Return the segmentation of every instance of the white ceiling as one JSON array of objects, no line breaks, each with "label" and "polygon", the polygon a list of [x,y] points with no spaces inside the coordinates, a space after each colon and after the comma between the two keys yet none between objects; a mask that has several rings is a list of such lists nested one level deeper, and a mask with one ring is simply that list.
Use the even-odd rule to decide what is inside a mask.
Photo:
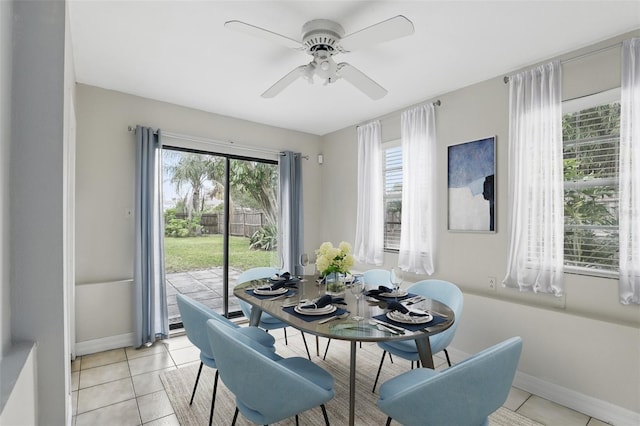
[{"label": "white ceiling", "polygon": [[[78,82],[265,124],[321,135],[389,113],[471,84],[508,73],[555,56],[640,27],[640,1],[267,1],[125,1],[69,0],[69,10],[76,76]],[[297,39],[304,23],[312,19],[323,18],[340,22],[347,34],[400,14],[414,22],[415,34],[354,52],[337,55],[336,61],[347,61],[390,91],[382,100],[372,101],[344,80],[326,86],[317,81],[313,86],[300,79],[274,99],[264,99],[259,95],[292,69],[312,60],[305,52],[291,50],[274,43],[224,28],[227,20],[240,20]]]}]

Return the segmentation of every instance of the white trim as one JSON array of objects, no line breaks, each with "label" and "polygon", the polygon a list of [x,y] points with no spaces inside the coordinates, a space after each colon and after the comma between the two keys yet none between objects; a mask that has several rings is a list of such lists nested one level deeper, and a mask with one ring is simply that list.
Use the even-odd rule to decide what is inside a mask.
[{"label": "white trim", "polygon": [[124,334],[112,336],[103,338],[90,340],[82,342],[77,342],[75,346],[76,351],[76,355],[81,356],[109,350],[133,346],[135,340],[133,333],[128,333]]},{"label": "white trim", "polygon": [[[635,426],[640,424],[640,413],[635,412],[619,406],[546,381],[525,373],[517,371],[514,379],[513,386],[540,397],[616,426]],[[450,347],[448,350],[452,363],[458,363],[469,357],[470,355],[462,351]]]},{"label": "white trim", "polygon": [[640,424],[640,414],[616,405],[610,403],[563,387],[543,380],[525,373],[517,372],[514,381],[514,386],[543,398],[547,399],[613,425],[622,426],[634,426]]}]

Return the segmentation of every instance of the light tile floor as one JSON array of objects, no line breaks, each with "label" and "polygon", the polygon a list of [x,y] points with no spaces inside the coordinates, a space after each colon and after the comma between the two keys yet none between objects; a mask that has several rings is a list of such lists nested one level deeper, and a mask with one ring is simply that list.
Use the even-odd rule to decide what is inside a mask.
[{"label": "light tile floor", "polygon": [[[199,363],[199,352],[189,341],[186,335],[175,335],[169,339],[144,349],[122,348],[79,357],[72,362],[73,410],[73,417],[75,426],[128,425],[170,426],[179,425],[159,376],[162,371],[179,368],[195,363]],[[514,387],[511,391],[504,407],[549,426],[597,426],[607,424],[589,416],[559,405]],[[273,336],[283,341],[282,330],[273,330]],[[446,366],[444,360],[440,360],[438,368]],[[288,333],[291,337],[297,331],[290,329]]]}]

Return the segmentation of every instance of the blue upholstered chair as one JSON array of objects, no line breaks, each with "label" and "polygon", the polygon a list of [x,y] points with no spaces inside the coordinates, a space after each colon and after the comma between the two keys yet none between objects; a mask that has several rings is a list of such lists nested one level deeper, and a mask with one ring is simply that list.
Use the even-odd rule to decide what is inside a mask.
[{"label": "blue upholstered chair", "polygon": [[[440,351],[444,351],[448,365],[451,366],[449,355],[446,349],[453,339],[462,315],[463,303],[463,295],[459,288],[451,282],[439,280],[423,280],[416,283],[407,288],[408,292],[427,297],[445,304],[451,308],[455,315],[455,321],[453,325],[445,331],[429,337],[432,354],[434,355]],[[407,341],[387,342],[377,343],[384,351],[380,363],[372,391],[374,392],[387,353],[392,354],[404,359],[411,361],[413,368],[413,361],[419,362],[419,357],[416,345],[414,340],[405,340]]]},{"label": "blue upholstered chair", "polygon": [[329,422],[324,404],[334,397],[334,379],[328,372],[310,361],[302,357],[281,358],[234,329],[226,327],[218,322],[212,320],[207,322],[207,330],[222,381],[236,397],[236,409],[232,424],[235,425],[239,411],[249,420],[257,424],[265,425],[283,420],[295,415],[298,424],[298,414],[320,405],[327,426]]},{"label": "blue upholstered chair", "polygon": [[415,425],[424,426],[433,425],[479,426],[488,424],[488,416],[502,406],[508,395],[514,378],[522,348],[521,337],[514,337],[482,351],[460,363],[441,372],[423,368],[411,370],[385,382],[381,387],[377,405],[388,417],[387,426],[392,418],[402,424],[410,426]]},{"label": "blue upholstered chair", "polygon": [[[192,404],[198,384],[203,365],[213,368],[217,368],[217,363],[213,355],[206,328],[206,322],[209,320],[214,320],[227,327],[234,329],[238,329],[238,332],[253,340],[265,348],[265,350],[275,354],[274,344],[275,340],[272,336],[256,327],[240,327],[226,318],[210,309],[204,305],[182,294],[177,294],[177,302],[184,328],[188,338],[200,351],[200,364],[190,402],[190,406]],[[218,371],[216,371],[210,413],[209,425],[211,425],[213,416],[218,378]]]},{"label": "blue upholstered chair", "polygon": [[390,285],[390,271],[383,269],[371,269],[363,273],[365,284],[367,288],[376,288],[381,285],[389,287]]},{"label": "blue upholstered chair", "polygon": [[[270,277],[277,273],[277,269],[270,267],[255,267],[241,273],[236,280],[237,285],[251,280],[255,280]],[[265,312],[262,312],[258,326],[258,327],[267,331],[282,328],[284,332],[285,344],[288,344],[286,327],[289,325],[278,319],[277,319]],[[243,300],[238,300],[241,309],[245,317],[250,318],[251,312],[251,305]],[[312,359],[311,358],[304,333],[301,332],[302,337],[309,360]]]}]

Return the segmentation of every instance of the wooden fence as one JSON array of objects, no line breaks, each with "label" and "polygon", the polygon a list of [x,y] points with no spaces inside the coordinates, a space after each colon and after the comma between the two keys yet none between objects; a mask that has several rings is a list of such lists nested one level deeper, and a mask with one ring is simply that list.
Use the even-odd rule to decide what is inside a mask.
[{"label": "wooden fence", "polygon": [[[250,213],[239,212],[231,214],[230,231],[230,235],[237,236],[250,237],[258,230],[262,228],[265,224],[264,214],[260,212]],[[201,216],[200,222],[203,234],[221,234],[224,226],[224,213],[206,213]],[[187,215],[183,213],[176,213],[176,219],[187,219]]]}]

